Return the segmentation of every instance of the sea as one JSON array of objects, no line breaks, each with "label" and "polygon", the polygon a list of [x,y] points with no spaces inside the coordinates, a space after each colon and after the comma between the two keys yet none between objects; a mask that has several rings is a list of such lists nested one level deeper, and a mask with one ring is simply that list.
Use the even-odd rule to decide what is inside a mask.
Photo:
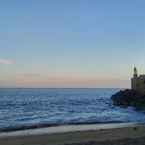
[{"label": "sea", "polygon": [[145,123],[145,111],[138,111],[134,108],[130,107],[126,108],[121,108],[112,104],[111,96],[120,89],[93,88],[73,89],[60,89],[62,88],[49,89],[43,88],[45,89],[23,89],[19,88],[15,89],[10,89],[4,88],[6,89],[0,89],[0,130],[10,129],[27,128],[42,126],[46,126],[66,124],[76,124],[99,123],[123,123],[134,122]]}]

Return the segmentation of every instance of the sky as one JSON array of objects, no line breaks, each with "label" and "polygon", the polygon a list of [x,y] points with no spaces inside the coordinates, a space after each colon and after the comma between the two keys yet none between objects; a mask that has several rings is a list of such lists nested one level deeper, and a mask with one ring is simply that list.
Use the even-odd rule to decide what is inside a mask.
[{"label": "sky", "polygon": [[65,88],[84,88],[99,88],[130,88],[130,81],[134,65],[138,68],[139,73],[145,73],[145,1],[143,0],[0,0],[0,87],[7,87],[42,88],[40,87],[49,88],[58,87]]}]

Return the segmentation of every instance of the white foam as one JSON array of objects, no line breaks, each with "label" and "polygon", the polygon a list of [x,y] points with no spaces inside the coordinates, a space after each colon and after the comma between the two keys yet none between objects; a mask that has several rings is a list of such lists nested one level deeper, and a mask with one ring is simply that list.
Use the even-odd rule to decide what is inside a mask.
[{"label": "white foam", "polygon": [[95,130],[106,129],[121,128],[128,127],[132,127],[140,125],[141,124],[131,123],[113,123],[109,124],[91,124],[87,125],[89,124],[84,125],[86,124],[80,125],[68,125],[53,127],[42,128],[36,129],[32,129],[19,131],[9,132],[0,133],[0,138],[6,137],[23,136],[37,135],[52,134],[64,133],[71,132],[83,131],[87,131],[91,130],[91,131]]}]

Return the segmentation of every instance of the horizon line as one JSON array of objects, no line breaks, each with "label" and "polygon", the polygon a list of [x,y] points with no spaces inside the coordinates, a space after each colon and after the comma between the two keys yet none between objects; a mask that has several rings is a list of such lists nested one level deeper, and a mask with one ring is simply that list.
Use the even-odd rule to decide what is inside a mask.
[{"label": "horizon line", "polygon": [[57,88],[53,87],[0,87],[0,89],[129,89],[129,88],[115,87],[103,87],[105,88],[101,87],[55,87]]}]

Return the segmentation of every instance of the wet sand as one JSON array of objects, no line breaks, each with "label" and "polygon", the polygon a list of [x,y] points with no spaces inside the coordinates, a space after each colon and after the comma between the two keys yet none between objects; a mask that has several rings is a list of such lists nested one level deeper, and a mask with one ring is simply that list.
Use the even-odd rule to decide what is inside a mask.
[{"label": "wet sand", "polygon": [[11,132],[0,133],[0,145],[65,145],[70,145],[68,144],[75,145],[145,145],[145,124],[140,124],[124,123],[122,124],[101,124],[81,125],[71,125],[52,127],[44,128],[28,130]]},{"label": "wet sand", "polygon": [[77,143],[71,144],[64,144],[67,145],[145,145],[145,137],[141,137],[143,138],[132,139],[128,139],[116,140],[112,141],[108,140],[109,141],[95,142],[94,141],[88,142]]}]

